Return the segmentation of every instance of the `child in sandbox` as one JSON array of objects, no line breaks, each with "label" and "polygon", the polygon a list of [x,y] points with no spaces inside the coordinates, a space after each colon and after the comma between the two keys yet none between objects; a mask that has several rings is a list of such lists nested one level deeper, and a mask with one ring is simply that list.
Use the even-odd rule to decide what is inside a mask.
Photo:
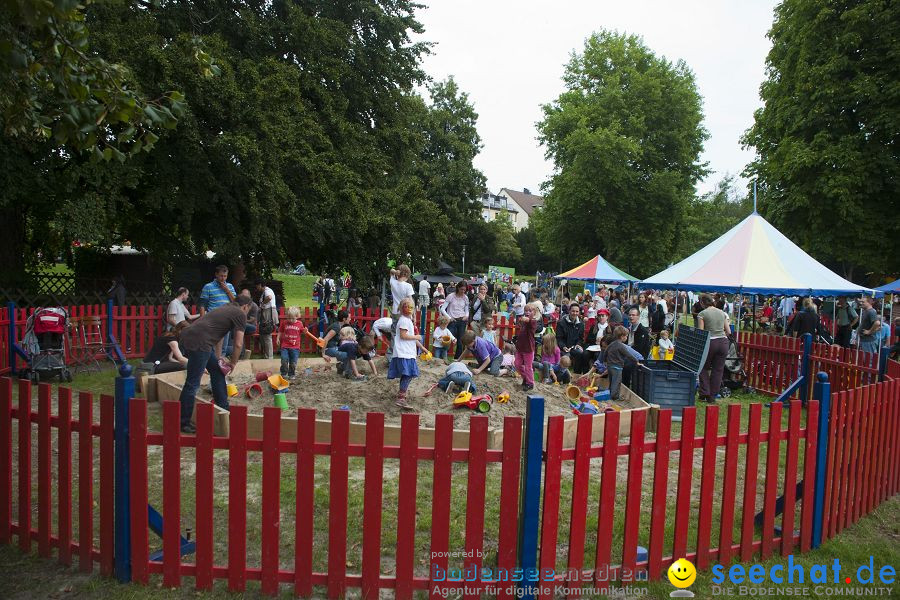
[{"label": "child in sandbox", "polygon": [[541,303],[530,303],[525,306],[523,315],[518,318],[517,323],[515,363],[515,367],[522,377],[522,391],[531,391],[534,387],[534,370],[533,365],[536,346],[535,333],[538,322],[541,318]]},{"label": "child in sandbox", "polygon": [[387,379],[400,379],[398,395],[395,404],[402,409],[411,409],[412,407],[407,401],[407,390],[412,380],[419,375],[417,360],[417,348],[426,353],[428,350],[421,344],[421,336],[415,335],[415,329],[412,317],[415,309],[414,302],[410,296],[401,300],[398,308],[400,312],[398,319],[393,347],[393,355],[390,360]]},{"label": "child in sandbox", "polygon": [[[445,359],[447,355],[449,344],[457,341],[456,337],[452,334],[448,328],[451,319],[446,315],[441,314],[437,319],[436,326],[432,334],[433,356],[437,359]],[[449,338],[449,342],[445,344],[443,338]]]},{"label": "child in sandbox", "polygon": [[427,398],[435,388],[441,388],[444,392],[448,391],[451,385],[456,384],[461,390],[465,390],[468,383],[468,391],[474,394],[477,393],[477,388],[474,382],[472,373],[466,365],[460,361],[456,361],[449,364],[446,369],[444,377],[430,387],[422,396]]},{"label": "child in sandbox", "polygon": [[[339,374],[343,373],[345,377],[354,381],[365,381],[366,377],[360,374],[357,365],[357,359],[366,355],[372,349],[365,337],[361,342],[357,342],[355,328],[349,327],[343,327],[340,331],[340,343],[338,349],[345,357],[341,362],[341,367]],[[375,369],[373,361],[369,361],[372,368]]]},{"label": "child in sandbox", "polygon": [[542,349],[541,360],[534,360],[533,367],[541,370],[544,384],[561,383],[568,383],[570,379],[568,369],[572,363],[569,356],[562,356],[554,335],[545,335],[542,339]]},{"label": "child in sandbox", "polygon": [[292,379],[296,376],[296,368],[299,356],[301,339],[303,332],[306,328],[300,320],[300,311],[298,307],[293,306],[288,308],[285,315],[287,317],[282,321],[278,338],[280,343],[281,361],[281,365],[280,372],[282,376]]},{"label": "child in sandbox", "polygon": [[473,355],[478,366],[474,369],[473,374],[477,375],[486,370],[492,375],[499,376],[503,360],[501,351],[497,346],[486,340],[476,336],[475,331],[469,330],[462,336],[461,343],[465,349],[463,353],[468,352]]},{"label": "child in sandbox", "polygon": [[599,377],[608,377],[607,352],[609,345],[616,339],[612,331],[601,338],[599,343],[601,350],[597,358],[592,365],[589,371],[585,374],[584,379],[590,382],[595,374]]},{"label": "child in sandbox", "polygon": [[631,375],[638,362],[645,359],[642,355],[627,345],[628,329],[622,326],[617,326],[613,333],[615,339],[611,342],[606,350],[606,362],[609,373],[610,381],[609,391],[611,399],[618,399],[620,387],[623,382],[630,383]]}]

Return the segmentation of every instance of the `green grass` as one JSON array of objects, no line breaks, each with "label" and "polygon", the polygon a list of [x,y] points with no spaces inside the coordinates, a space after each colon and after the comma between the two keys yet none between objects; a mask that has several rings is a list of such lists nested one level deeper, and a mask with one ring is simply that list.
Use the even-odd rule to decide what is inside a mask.
[{"label": "green grass", "polygon": [[294,275],[287,271],[275,271],[274,278],[282,282],[284,287],[285,301],[285,306],[292,306],[316,308],[317,306],[312,299],[312,289],[317,277],[310,275],[302,276]]},{"label": "green grass", "polygon": [[55,263],[55,264],[43,270],[44,273],[53,274],[72,274],[73,272],[69,266],[64,263]]}]

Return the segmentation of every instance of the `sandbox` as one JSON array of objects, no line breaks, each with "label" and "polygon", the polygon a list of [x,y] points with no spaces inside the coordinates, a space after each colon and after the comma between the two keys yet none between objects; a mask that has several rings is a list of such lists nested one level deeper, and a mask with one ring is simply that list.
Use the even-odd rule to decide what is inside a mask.
[{"label": "sandbox", "polygon": [[[296,440],[296,407],[317,408],[316,442],[330,442],[330,415],[333,410],[349,410],[351,414],[350,443],[365,443],[365,413],[378,412],[385,414],[385,444],[400,444],[400,416],[404,411],[394,404],[399,381],[386,379],[387,364],[383,356],[377,359],[378,376],[363,382],[354,382],[338,376],[332,365],[318,358],[300,358],[297,369],[298,374],[285,392],[288,408],[282,417],[281,440]],[[414,380],[409,389],[409,400],[420,417],[419,445],[433,446],[435,414],[445,413],[454,414],[454,448],[468,448],[469,419],[477,413],[467,408],[453,408],[454,387],[448,394],[436,388],[429,397],[422,397],[423,393],[443,376],[445,365],[439,361],[419,362],[420,376]],[[490,393],[496,400],[487,416],[489,420],[488,448],[502,448],[504,416],[525,416],[526,393],[521,390],[519,377],[498,378],[482,373],[475,378],[478,394]],[[238,395],[230,399],[232,404],[248,405],[248,437],[262,438],[262,407],[273,405],[273,393],[267,382],[262,382],[263,393],[257,398],[249,398],[245,390],[255,382],[257,373],[268,371],[278,375],[280,360],[249,360],[240,362],[227,380],[238,388]],[[565,386],[537,383],[531,394],[545,397],[545,416],[563,415],[568,417],[564,427],[564,447],[574,447],[577,421],[565,396]],[[149,401],[178,400],[184,378],[184,371],[146,377],[141,386]],[[656,411],[628,388],[623,386],[620,400],[615,402],[620,414],[619,436],[629,436],[632,416],[636,411],[648,411],[648,429],[654,429]],[[229,412],[216,408],[214,427],[216,436],[228,436]],[[593,416],[592,439],[596,441],[602,440],[605,418],[603,414]],[[212,397],[206,387],[208,377],[204,375],[197,402],[209,402]],[[509,403],[498,403],[496,399],[502,391],[511,394]],[[360,373],[370,374],[369,365],[359,360]]]}]

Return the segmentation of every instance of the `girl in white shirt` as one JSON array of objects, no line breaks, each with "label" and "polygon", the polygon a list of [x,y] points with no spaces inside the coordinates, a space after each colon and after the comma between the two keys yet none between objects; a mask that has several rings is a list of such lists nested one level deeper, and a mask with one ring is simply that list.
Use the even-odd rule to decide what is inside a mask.
[{"label": "girl in white shirt", "polygon": [[413,408],[407,401],[407,391],[412,379],[419,375],[417,363],[417,349],[427,352],[426,348],[421,344],[421,336],[416,335],[414,324],[412,319],[415,307],[412,297],[401,299],[398,307],[400,314],[398,319],[393,347],[393,355],[390,361],[387,379],[400,379],[399,390],[395,404],[404,410]]},{"label": "girl in white shirt", "polygon": [[[450,320],[446,315],[440,315],[437,320],[436,326],[432,333],[433,356],[437,359],[445,359],[447,356],[448,348],[450,344],[457,341],[456,337],[452,334],[448,328]],[[445,343],[442,338],[449,337],[449,342]]]}]

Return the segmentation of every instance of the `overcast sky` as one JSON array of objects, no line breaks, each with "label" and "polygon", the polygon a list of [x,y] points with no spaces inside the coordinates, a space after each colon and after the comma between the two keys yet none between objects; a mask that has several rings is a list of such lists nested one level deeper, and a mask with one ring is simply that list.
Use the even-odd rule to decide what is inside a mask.
[{"label": "overcast sky", "polygon": [[697,188],[702,193],[710,190],[727,173],[738,175],[752,158],[752,152],[740,149],[739,137],[752,123],[754,110],[761,105],[758,90],[764,76],[764,61],[771,44],[766,35],[772,23],[775,0],[687,0],[577,1],[423,0],[429,6],[416,13],[425,28],[424,39],[436,43],[432,54],[424,59],[424,70],[437,81],[453,75],[479,115],[478,128],[484,146],[474,163],[486,175],[490,192],[497,193],[502,187],[539,193],[540,185],[549,178],[553,168],[536,139],[535,123],[541,119],[540,105],[554,100],[563,91],[562,72],[572,50],[582,52],[585,39],[593,32],[605,29],[642,36],[649,50],[674,62],[682,58],[693,71],[704,103],[705,126],[710,135],[701,160],[708,162],[711,173]]}]

